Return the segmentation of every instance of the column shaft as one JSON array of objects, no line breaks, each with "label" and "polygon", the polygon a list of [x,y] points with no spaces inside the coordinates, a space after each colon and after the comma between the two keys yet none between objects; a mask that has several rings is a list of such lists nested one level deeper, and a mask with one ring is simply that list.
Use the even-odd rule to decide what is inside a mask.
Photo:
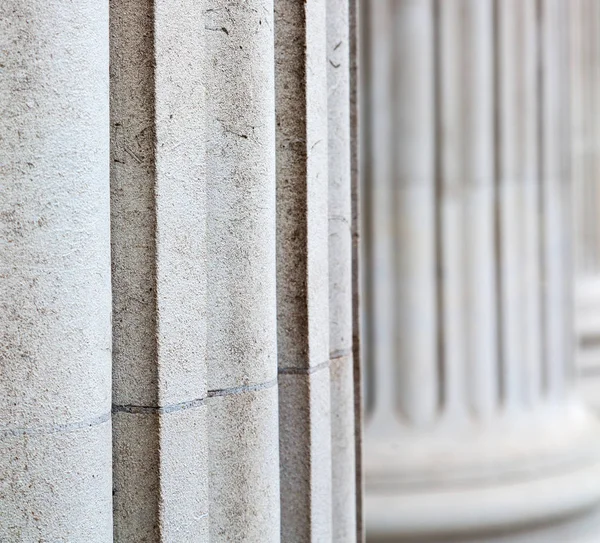
[{"label": "column shaft", "polygon": [[[367,151],[372,165],[367,171],[369,243],[367,264],[371,314],[372,395],[366,433],[366,471],[368,535],[408,542],[420,537],[441,541],[533,525],[573,516],[598,503],[600,494],[579,485],[600,477],[597,427],[575,393],[571,366],[568,239],[569,215],[567,52],[568,3],[563,0],[524,1],[450,0],[443,2],[404,0],[371,5],[369,28],[370,67],[366,86],[372,122]],[[524,496],[548,496],[534,503]]]},{"label": "column shaft", "polygon": [[280,455],[282,524],[281,539],[287,542],[332,541],[332,488],[329,343],[328,224],[327,53],[326,0],[309,0],[306,4],[290,0],[275,0],[276,102],[277,144],[277,263],[278,341],[280,400]]},{"label": "column shaft", "polygon": [[277,379],[277,359],[275,217],[275,157],[273,3],[269,0],[254,0],[233,3],[223,0],[204,0],[206,56],[204,79],[207,91],[207,156],[208,324],[209,454],[210,542],[215,543],[228,541],[261,542],[278,542],[280,532]]},{"label": "column shaft", "polygon": [[582,377],[581,383],[586,397],[594,407],[598,408],[598,379],[600,375],[600,224],[598,209],[600,202],[600,103],[598,96],[600,89],[600,4],[592,0],[576,0],[572,2],[571,33],[571,64],[572,68],[571,105],[572,154],[571,165],[573,180],[573,227],[575,282],[575,323],[577,339],[577,368]]},{"label": "column shaft", "polygon": [[351,177],[350,54],[349,1],[327,0],[326,7],[327,35],[328,132],[328,193],[329,241],[328,253],[329,263],[329,344],[331,383],[332,479],[332,541],[342,543],[352,543],[356,537],[356,512],[354,382],[353,351],[352,248],[352,181]]},{"label": "column shaft", "polygon": [[0,362],[0,541],[67,541],[75,543],[112,542],[110,397],[111,379],[109,184],[108,5],[88,0],[70,4],[54,1],[7,1],[0,3],[0,47],[2,54],[0,137],[0,276]]},{"label": "column shaft", "polygon": [[120,542],[137,541],[160,542],[207,540],[208,533],[206,397],[206,231],[204,147],[206,117],[201,76],[203,14],[196,2],[185,1],[176,6],[167,1],[111,2],[111,108],[112,168],[111,191],[112,221],[114,365],[113,386],[115,540]]}]

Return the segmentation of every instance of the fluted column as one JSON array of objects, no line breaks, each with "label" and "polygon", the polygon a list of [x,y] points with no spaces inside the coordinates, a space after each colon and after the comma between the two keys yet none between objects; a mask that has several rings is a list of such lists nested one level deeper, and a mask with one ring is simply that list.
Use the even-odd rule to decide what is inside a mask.
[{"label": "fluted column", "polygon": [[210,542],[279,542],[280,521],[278,419],[276,290],[275,129],[273,21],[273,0],[254,0],[233,3],[225,0],[204,0],[206,60],[204,64],[207,106],[207,239],[208,243],[207,352],[210,529]]},{"label": "fluted column", "polygon": [[280,448],[281,498],[281,540],[291,542],[332,541],[332,445],[331,422],[328,234],[328,143],[327,132],[328,108],[326,0],[312,0],[302,3],[291,0],[275,0],[275,13],[277,164],[277,274]]},{"label": "fluted column", "polygon": [[328,247],[329,269],[329,350],[331,381],[332,505],[332,541],[339,543],[351,543],[356,541],[356,482],[353,341],[352,222],[351,141],[350,90],[350,56],[351,36],[349,24],[349,2],[345,0],[326,0],[327,39],[328,133],[328,198],[329,242]]},{"label": "fluted column", "polygon": [[0,5],[0,237],[0,541],[67,541],[75,543],[112,542],[111,472],[111,332],[109,170],[108,4],[87,0],[77,2],[5,0]]},{"label": "fluted column", "polygon": [[486,542],[499,530],[520,529],[572,517],[599,503],[600,453],[596,424],[578,399],[574,380],[570,304],[568,122],[568,3],[562,0],[450,0],[402,0],[372,3],[368,12],[368,116],[370,120],[365,190],[368,207],[367,288],[369,391],[365,450],[367,535],[371,538],[392,537],[394,541],[412,541],[421,536],[440,541],[487,535]]},{"label": "fluted column", "polygon": [[206,382],[206,271],[207,267],[204,146],[206,118],[202,72],[204,16],[197,2],[172,3],[160,0],[115,1],[111,2],[111,206],[114,370],[113,375],[114,534],[116,542],[206,541],[208,536]]},{"label": "fluted column", "polygon": [[575,321],[577,337],[577,366],[582,378],[581,384],[588,400],[596,407],[600,406],[600,307],[600,215],[598,211],[600,204],[600,102],[598,96],[600,89],[600,4],[592,0],[576,0],[572,3],[571,36],[571,56],[572,74],[571,101],[573,200],[575,291]]}]

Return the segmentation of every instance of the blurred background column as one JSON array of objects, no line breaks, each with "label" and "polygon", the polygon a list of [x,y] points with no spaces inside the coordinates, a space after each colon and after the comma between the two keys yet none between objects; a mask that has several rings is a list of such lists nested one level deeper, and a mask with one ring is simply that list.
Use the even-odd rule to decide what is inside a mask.
[{"label": "blurred background column", "polygon": [[363,24],[366,66],[364,91],[366,112],[364,180],[365,300],[367,387],[365,450],[367,540],[372,541],[540,541],[595,542],[590,513],[600,501],[600,452],[597,425],[578,397],[574,367],[570,259],[569,20],[573,5],[565,0],[396,0],[366,3]]},{"label": "blurred background column", "polygon": [[574,0],[571,6],[571,66],[572,138],[571,142],[572,156],[574,244],[575,270],[575,319],[577,338],[577,364],[581,377],[581,385],[587,400],[596,408],[600,407],[600,212],[600,205],[600,104],[598,96],[600,88],[600,4],[595,0]]}]

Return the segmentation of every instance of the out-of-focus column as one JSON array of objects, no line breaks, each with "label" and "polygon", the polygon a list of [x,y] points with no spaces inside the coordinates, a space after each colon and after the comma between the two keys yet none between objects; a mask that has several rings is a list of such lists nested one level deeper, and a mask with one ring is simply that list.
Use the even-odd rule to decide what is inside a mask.
[{"label": "out-of-focus column", "polygon": [[580,542],[588,533],[547,526],[572,519],[600,503],[600,447],[596,422],[579,401],[573,377],[569,271],[568,34],[569,3],[563,0],[447,0],[404,0],[372,3],[369,10],[369,67],[366,86],[370,113],[369,164],[365,186],[368,236],[367,291],[370,333],[368,338],[369,388],[365,453],[367,535],[373,540],[414,541],[421,536],[430,541],[493,541],[496,533],[545,525],[545,536]]},{"label": "out-of-focus column", "polygon": [[332,535],[332,442],[330,408],[330,352],[328,246],[328,141],[327,132],[328,106],[326,0],[310,0],[305,3],[294,0],[275,0],[275,26],[277,157],[277,275],[280,449],[281,497],[281,540],[288,542],[332,541]]},{"label": "out-of-focus column", "polygon": [[351,44],[349,1],[326,0],[327,45],[328,121],[327,130],[328,142],[329,284],[329,342],[331,387],[332,475],[332,541],[342,543],[356,542],[356,485],[354,388],[353,342],[352,199],[350,86],[350,48]]},{"label": "out-of-focus column", "polygon": [[585,396],[594,407],[600,407],[600,283],[600,173],[600,104],[598,96],[600,89],[600,4],[593,0],[574,0],[571,6],[571,50],[572,82],[571,93],[573,201],[575,288],[575,322],[577,338],[577,366],[582,378],[581,383]]},{"label": "out-of-focus column", "polygon": [[67,541],[75,543],[112,542],[110,398],[111,394],[111,313],[109,219],[109,167],[108,4],[87,0],[77,2],[3,0],[0,7],[0,248],[0,541]]},{"label": "out-of-focus column", "polygon": [[210,542],[279,542],[280,530],[277,377],[275,165],[273,4],[271,0],[253,0],[232,3],[224,0],[204,0],[203,5],[206,60],[204,78],[207,91],[207,169],[208,311],[207,350],[208,374]]},{"label": "out-of-focus column", "polygon": [[116,542],[208,541],[206,394],[206,272],[207,268],[204,151],[206,115],[202,80],[203,34],[204,16],[197,2],[186,1],[175,4],[162,0],[111,1],[111,118],[112,152],[111,200],[112,220],[114,372],[113,382],[114,534]]}]

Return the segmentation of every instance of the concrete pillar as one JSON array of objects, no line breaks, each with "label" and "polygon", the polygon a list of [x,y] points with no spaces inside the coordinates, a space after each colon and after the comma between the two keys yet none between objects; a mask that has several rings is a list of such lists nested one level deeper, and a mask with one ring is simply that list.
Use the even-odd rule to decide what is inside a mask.
[{"label": "concrete pillar", "polygon": [[204,64],[207,105],[206,127],[208,282],[207,311],[207,362],[208,366],[210,543],[235,541],[268,543],[279,541],[280,524],[279,485],[276,290],[275,156],[273,6],[271,0],[252,0],[232,3],[224,0],[205,0],[203,4],[206,60]]},{"label": "concrete pillar", "polygon": [[75,543],[112,542],[111,471],[111,339],[110,318],[109,171],[108,4],[89,0],[77,2],[6,0],[0,4],[0,48],[1,52],[0,114],[0,322],[0,541],[67,541]]},{"label": "concrete pillar", "polygon": [[275,0],[276,113],[277,137],[277,277],[280,436],[281,512],[282,517],[281,540],[287,542],[332,541],[332,489],[329,336],[328,210],[327,68],[328,56],[325,0],[310,0],[306,3],[289,0]]},{"label": "concrete pillar", "polygon": [[332,479],[332,541],[342,543],[356,542],[356,486],[354,390],[353,342],[352,215],[352,200],[350,86],[350,52],[349,1],[326,0],[327,41],[328,125],[328,146],[329,288],[329,350],[331,383]]},{"label": "concrete pillar", "polygon": [[372,3],[369,10],[369,67],[367,88],[371,122],[366,190],[369,236],[367,271],[369,332],[369,394],[365,451],[367,536],[374,541],[503,541],[548,540],[589,541],[590,531],[548,525],[577,517],[600,503],[600,451],[596,423],[578,398],[573,374],[570,302],[567,38],[568,3],[563,0],[505,0],[496,3],[485,0],[403,0]]},{"label": "concrete pillar", "polygon": [[208,538],[206,388],[206,271],[207,267],[204,134],[206,119],[202,81],[203,31],[204,18],[199,3],[187,0],[175,4],[161,0],[111,1],[111,109],[112,173],[111,177],[113,312],[114,537],[117,542],[204,541]]},{"label": "concrete pillar", "polygon": [[577,366],[582,378],[581,385],[587,400],[596,408],[600,407],[599,395],[600,377],[600,223],[598,211],[600,204],[600,105],[597,100],[600,89],[600,41],[598,34],[600,27],[600,5],[592,0],[577,0],[572,3],[571,34],[571,58],[572,74],[571,101],[573,201],[575,288],[575,322],[577,338]]}]

